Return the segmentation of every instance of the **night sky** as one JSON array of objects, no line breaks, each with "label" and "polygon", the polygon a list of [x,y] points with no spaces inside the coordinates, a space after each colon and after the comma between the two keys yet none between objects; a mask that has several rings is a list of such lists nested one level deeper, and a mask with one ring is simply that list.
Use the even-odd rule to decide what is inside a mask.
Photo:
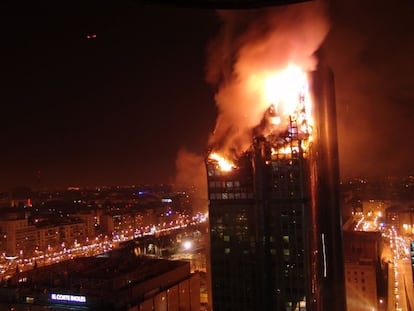
[{"label": "night sky", "polygon": [[[206,153],[208,137],[214,128],[217,111],[214,101],[216,87],[206,82],[207,44],[219,33],[220,21],[214,11],[153,6],[132,2],[105,4],[91,1],[86,5],[76,1],[64,8],[45,3],[36,7],[2,9],[1,27],[0,98],[1,105],[0,130],[0,192],[18,185],[27,185],[35,188],[72,186],[125,185],[149,183],[166,183],[174,181],[177,152],[183,148],[199,155]],[[325,43],[325,54],[335,73],[336,82],[341,172],[342,177],[366,175],[373,176],[413,173],[414,71],[412,56],[414,52],[414,25],[409,21],[414,12],[413,4],[407,0],[400,0],[397,6],[388,1],[374,1],[340,0],[333,3],[331,15],[331,31]]]}]

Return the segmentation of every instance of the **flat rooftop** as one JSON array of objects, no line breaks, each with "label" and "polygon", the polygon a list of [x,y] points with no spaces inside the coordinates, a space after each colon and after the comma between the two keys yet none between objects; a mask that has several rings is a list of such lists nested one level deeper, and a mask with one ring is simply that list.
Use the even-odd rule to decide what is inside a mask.
[{"label": "flat rooftop", "polygon": [[119,290],[125,287],[125,280],[128,279],[131,285],[140,283],[168,272],[179,268],[184,277],[190,276],[190,267],[188,262],[168,260],[136,255],[133,248],[129,248],[117,249],[100,256],[94,257],[83,257],[70,260],[47,266],[39,267],[13,276],[13,284],[18,284],[18,280],[25,277],[29,280],[31,284],[36,284],[51,288],[71,289],[82,288],[82,292],[93,292],[97,289],[104,290]]}]

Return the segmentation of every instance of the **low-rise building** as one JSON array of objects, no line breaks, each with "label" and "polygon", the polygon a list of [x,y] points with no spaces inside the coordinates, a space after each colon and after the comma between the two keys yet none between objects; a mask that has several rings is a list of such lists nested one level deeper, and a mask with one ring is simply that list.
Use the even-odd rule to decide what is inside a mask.
[{"label": "low-rise building", "polygon": [[7,285],[0,288],[0,306],[12,306],[16,310],[58,310],[125,310],[132,311],[167,310],[200,311],[200,283],[198,274],[191,274],[189,262],[157,259],[136,255],[132,247],[113,251],[102,256],[96,257],[79,258],[72,260],[19,273],[14,276]]},{"label": "low-rise building", "polygon": [[344,260],[345,278],[347,301],[347,310],[352,311],[377,310],[384,310],[385,305],[382,303],[387,295],[386,278],[386,268],[382,266],[381,257],[383,250],[383,245],[381,232],[344,231]]}]

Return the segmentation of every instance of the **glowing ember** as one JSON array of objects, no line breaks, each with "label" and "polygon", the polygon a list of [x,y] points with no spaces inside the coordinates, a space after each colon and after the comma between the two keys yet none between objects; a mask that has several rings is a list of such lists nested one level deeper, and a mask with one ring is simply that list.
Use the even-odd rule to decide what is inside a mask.
[{"label": "glowing ember", "polygon": [[210,159],[216,160],[219,166],[222,171],[230,171],[234,168],[234,164],[230,162],[221,156],[216,153],[213,153],[209,155]]},{"label": "glowing ember", "polygon": [[279,147],[275,146],[271,148],[272,156],[275,155],[282,155],[289,156],[296,153],[297,154],[301,152],[302,150],[302,156],[305,157],[307,156],[306,151],[308,150],[309,146],[309,141],[303,140],[302,139],[300,146],[299,148],[299,145],[295,145],[287,144]]},{"label": "glowing ember", "polygon": [[293,152],[299,153],[299,147],[297,146],[284,146],[276,150],[272,148],[272,154],[291,154]]}]

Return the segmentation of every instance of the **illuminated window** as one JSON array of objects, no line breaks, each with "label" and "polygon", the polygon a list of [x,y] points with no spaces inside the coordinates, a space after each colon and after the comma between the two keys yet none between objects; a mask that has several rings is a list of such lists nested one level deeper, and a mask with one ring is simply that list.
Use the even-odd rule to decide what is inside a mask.
[{"label": "illuminated window", "polygon": [[230,254],[230,248],[225,248],[224,251],[225,254]]}]

